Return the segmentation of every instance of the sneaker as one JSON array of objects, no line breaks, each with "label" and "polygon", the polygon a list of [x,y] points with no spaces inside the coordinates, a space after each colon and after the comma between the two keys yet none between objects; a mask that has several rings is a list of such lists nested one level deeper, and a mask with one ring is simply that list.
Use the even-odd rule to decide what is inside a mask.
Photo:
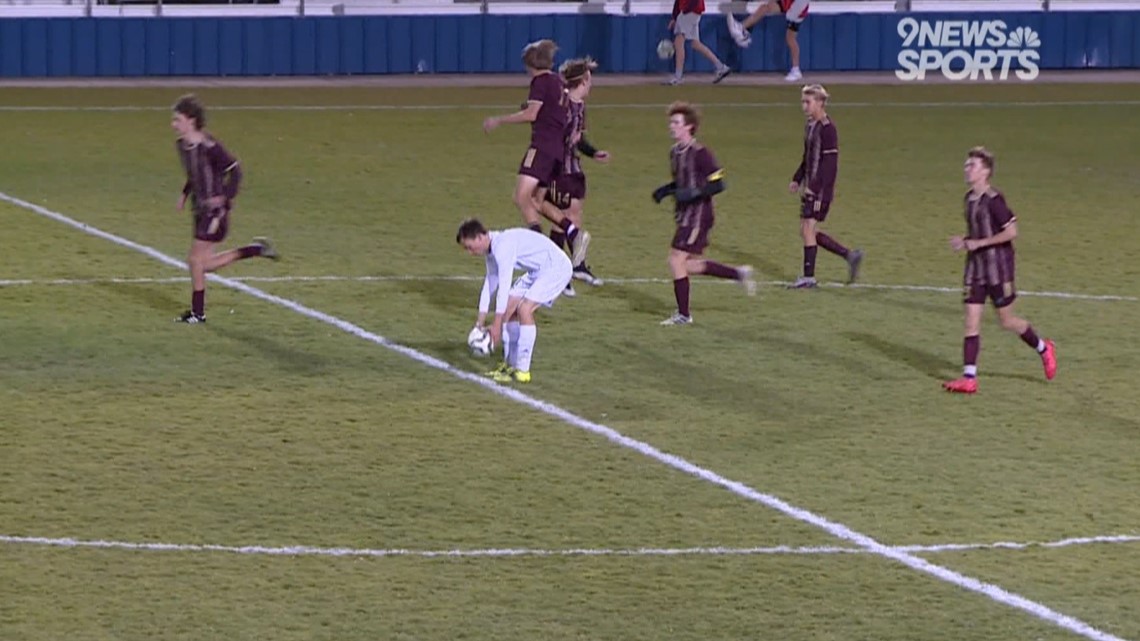
[{"label": "sneaker", "polygon": [[976,393],[978,388],[977,379],[973,377],[964,377],[943,383],[943,388],[948,391],[953,393],[970,394]]},{"label": "sneaker", "polygon": [[797,67],[793,67],[786,76],[785,80],[789,82],[793,82],[802,79],[802,75],[801,70]]},{"label": "sneaker", "polygon": [[858,277],[860,268],[864,255],[863,250],[855,249],[849,253],[846,259],[847,264],[848,264],[849,276],[847,283],[851,284],[855,283]]},{"label": "sneaker", "polygon": [[747,264],[738,268],[737,270],[741,285],[749,296],[754,296],[756,293],[756,283],[753,276],[754,272],[753,268]]},{"label": "sneaker", "polygon": [[738,47],[745,48],[751,44],[751,37],[740,22],[736,20],[733,15],[729,14],[726,17],[727,27],[730,35]]},{"label": "sneaker", "polygon": [[266,237],[254,237],[251,244],[257,245],[261,247],[261,252],[260,256],[266,258],[276,261],[280,257],[270,239]]},{"label": "sneaker", "polygon": [[671,86],[677,86],[682,84],[682,77],[677,75],[673,75],[667,80],[663,84]]},{"label": "sneaker", "polygon": [[603,285],[603,281],[592,274],[591,270],[587,264],[582,263],[573,269],[573,278],[579,280],[583,281],[592,286],[597,287]]},{"label": "sneaker", "polygon": [[572,284],[568,283],[563,291],[562,295],[566,297],[572,298],[576,297],[576,292],[574,289]]},{"label": "sneaker", "polygon": [[1054,342],[1050,340],[1045,340],[1045,351],[1040,354],[1044,369],[1046,379],[1051,380],[1055,377],[1057,369],[1056,351]]},{"label": "sneaker", "polygon": [[680,314],[679,312],[676,312],[665,320],[660,322],[660,325],[664,326],[687,325],[694,323],[692,317]]},{"label": "sneaker", "polygon": [[579,228],[574,240],[571,244],[571,262],[576,265],[584,263],[589,244],[591,239],[591,235],[588,231]]},{"label": "sneaker", "polygon": [[180,316],[176,318],[174,322],[178,322],[190,324],[198,324],[205,323],[206,319],[205,315],[199,315],[194,313],[189,309]]},{"label": "sneaker", "polygon": [[814,277],[806,277],[800,276],[795,282],[788,286],[789,289],[809,289],[817,287],[818,283]]},{"label": "sneaker", "polygon": [[732,73],[732,71],[729,67],[725,66],[716,72],[713,80],[713,84],[718,84],[724,79]]}]

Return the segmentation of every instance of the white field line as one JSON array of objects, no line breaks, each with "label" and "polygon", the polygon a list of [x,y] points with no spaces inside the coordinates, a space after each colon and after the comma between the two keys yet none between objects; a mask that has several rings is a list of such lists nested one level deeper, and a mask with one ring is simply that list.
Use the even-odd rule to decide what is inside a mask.
[{"label": "white field line", "polygon": [[[294,275],[290,276],[235,276],[228,279],[239,282],[284,283],[303,282],[479,282],[483,277],[466,275],[364,275],[360,276],[320,275],[312,276]],[[108,278],[73,279],[0,279],[0,287],[35,286],[69,286],[107,284],[164,284],[189,282],[189,277],[138,278],[134,277],[114,277]],[[850,285],[837,282],[822,282],[821,287],[879,290],[894,290],[943,293],[961,293],[961,287],[949,287],[907,284],[870,284],[858,283]],[[1066,292],[1020,290],[1018,295],[1075,300],[1139,302],[1140,298],[1134,296],[1089,294]],[[619,277],[603,279],[607,283],[622,285],[635,284],[667,284],[672,281],[664,278],[642,277]],[[791,285],[789,281],[770,280],[757,282],[760,287],[777,288]],[[732,280],[697,280],[703,284],[722,285],[736,285]]]},{"label": "white field line", "polygon": [[[291,300],[270,294],[241,282],[212,274],[211,281],[332,326],[352,335],[408,357],[420,363],[481,387],[493,393],[556,418],[570,425],[603,437],[615,444],[638,452],[663,464],[723,488],[741,497],[766,506],[799,521],[812,525],[842,540],[945,582],[985,596],[991,600],[1023,611],[1039,619],[1094,641],[1126,641],[1073,617],[1000,587],[935,564],[911,553],[888,546],[847,526],[699,466],[687,460],[620,433],[612,428],[586,419],[556,405],[530,396],[512,387],[500,385],[479,375],[459,369],[444,361],[392,341],[349,322]],[[185,269],[184,263],[153,248],[104,231],[40,206],[0,192],[0,199],[99,238],[136,251],[174,268]]]},{"label": "white field line", "polygon": [[[134,551],[231,553],[249,555],[289,556],[453,558],[588,557],[727,556],[869,554],[874,552],[865,548],[828,546],[721,547],[655,548],[647,547],[618,549],[600,548],[545,549],[527,548],[508,548],[421,550],[401,548],[364,548],[297,546],[267,546],[257,545],[235,546],[211,544],[184,544],[161,542],[127,542],[121,541],[0,535],[0,543],[69,548],[90,548]],[[1112,544],[1140,542],[1140,535],[1106,535],[1102,536],[1072,538],[1048,542],[1005,542],[898,546],[894,549],[915,553],[929,553],[1005,549],[1025,550],[1039,548],[1058,548],[1094,544]]]},{"label": "white field line", "polygon": [[[856,108],[1016,108],[1045,107],[1140,106],[1139,100],[1100,101],[982,101],[870,102],[829,103],[831,109]],[[383,104],[355,104],[325,105],[266,104],[262,105],[219,105],[210,107],[215,111],[435,111],[462,110],[498,110],[503,108],[504,104],[421,104],[417,105]],[[0,112],[150,112],[169,111],[169,105],[0,105]],[[705,108],[748,109],[797,109],[797,104],[782,102],[715,102],[701,104]],[[661,109],[666,103],[591,103],[590,110],[609,109]]]}]

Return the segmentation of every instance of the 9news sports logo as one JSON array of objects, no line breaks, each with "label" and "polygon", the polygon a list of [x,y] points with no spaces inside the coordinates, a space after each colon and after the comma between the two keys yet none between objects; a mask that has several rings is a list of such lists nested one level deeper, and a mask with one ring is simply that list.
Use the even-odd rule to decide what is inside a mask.
[{"label": "9news sports logo", "polygon": [[1014,74],[1021,80],[1030,81],[1038,77],[1040,56],[1038,49],[1041,45],[1039,34],[1029,27],[1020,27],[1010,30],[1005,21],[921,21],[908,17],[900,21],[897,28],[903,47],[898,56],[899,69],[895,76],[903,81],[924,80],[928,71],[940,71],[948,80],[977,80],[980,76],[985,80],[1006,80],[1015,60]]}]

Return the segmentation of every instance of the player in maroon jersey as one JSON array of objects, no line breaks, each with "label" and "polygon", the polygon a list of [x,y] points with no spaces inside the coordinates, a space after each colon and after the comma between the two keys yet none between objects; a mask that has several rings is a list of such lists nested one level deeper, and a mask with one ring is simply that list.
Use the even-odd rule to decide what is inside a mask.
[{"label": "player in maroon jersey", "polygon": [[816,287],[815,268],[817,245],[843,258],[848,264],[848,283],[852,283],[857,279],[864,253],[859,249],[850,250],[827,234],[817,230],[817,226],[826,220],[833,198],[838,169],[839,147],[836,127],[825,111],[829,95],[823,86],[816,84],[803,87],[801,94],[801,105],[806,117],[803,158],[789,186],[789,192],[801,194],[800,224],[804,258],[802,275],[791,287],[799,289]]},{"label": "player in maroon jersey", "polygon": [[710,150],[694,138],[701,119],[696,107],[684,102],[675,102],[669,106],[669,131],[675,142],[670,153],[673,181],[653,191],[654,202],[659,202],[671,194],[675,200],[674,212],[676,228],[668,259],[672,274],[677,311],[661,325],[687,325],[693,322],[689,307],[690,275],[700,274],[739,281],[750,296],[756,292],[752,266],[735,267],[708,260],[703,257],[715,219],[712,197],[725,189],[724,172]]},{"label": "player in maroon jersey", "polygon": [[750,29],[758,23],[767,15],[783,13],[786,21],[786,42],[791,56],[791,68],[785,79],[789,81],[796,81],[802,78],[800,67],[800,51],[797,38],[798,31],[809,13],[810,0],[764,0],[756,10],[742,21],[737,21],[730,12],[727,16],[728,32],[739,47],[748,47],[751,43]]},{"label": "player in maroon jersey", "polygon": [[[594,147],[586,140],[586,108],[585,101],[592,87],[593,72],[598,65],[589,57],[565,61],[559,68],[568,89],[569,118],[567,132],[567,145],[561,173],[552,184],[543,203],[543,213],[553,221],[559,212],[585,234],[585,230],[581,230],[583,205],[587,192],[586,177],[583,170],[580,153],[601,163],[609,163],[610,156],[608,152]],[[596,287],[602,285],[601,279],[596,278],[587,264],[585,255],[587,243],[579,242],[574,248],[580,252],[573,252],[574,278]],[[556,226],[550,233],[551,240],[561,248],[566,242],[565,232]],[[564,296],[575,296],[572,284],[568,284]]]},{"label": "player in maroon jersey", "polygon": [[[527,227],[541,234],[542,203],[551,184],[560,173],[566,147],[565,137],[568,118],[568,97],[561,76],[553,71],[554,57],[557,47],[554,41],[547,39],[530,43],[523,49],[522,60],[531,78],[529,95],[525,108],[510,115],[489,117],[482,124],[487,134],[502,124],[531,123],[531,142],[519,167],[514,199]],[[579,234],[579,228],[559,214],[554,222],[562,228],[575,252],[585,252],[577,246],[588,244],[588,234]]]},{"label": "player in maroon jersey", "polygon": [[965,213],[968,235],[951,237],[950,244],[953,251],[967,251],[964,273],[965,333],[963,352],[964,368],[963,377],[944,383],[944,388],[951,392],[972,394],[977,391],[977,361],[980,348],[980,326],[986,300],[990,299],[997,312],[1002,327],[1019,335],[1023,341],[1037,352],[1041,358],[1046,379],[1054,379],[1057,368],[1056,352],[1053,341],[1040,339],[1028,321],[1013,314],[1013,304],[1016,298],[1015,279],[1015,256],[1013,241],[1017,236],[1016,217],[1009,208],[1002,193],[992,187],[990,183],[994,167],[994,155],[982,146],[969,150],[964,166],[965,181],[971,186],[965,197]]},{"label": "player in maroon jersey", "polygon": [[177,135],[176,147],[187,177],[178,205],[180,211],[190,199],[194,215],[194,236],[188,258],[188,262],[192,283],[192,297],[191,308],[175,320],[192,324],[205,322],[205,297],[206,275],[239,260],[255,257],[263,257],[276,260],[279,256],[267,238],[255,238],[251,244],[235,249],[218,253],[214,250],[227,236],[231,211],[241,183],[242,173],[239,162],[209,133],[205,131],[206,117],[204,106],[193,94],[181,97],[173,107],[172,126]]}]

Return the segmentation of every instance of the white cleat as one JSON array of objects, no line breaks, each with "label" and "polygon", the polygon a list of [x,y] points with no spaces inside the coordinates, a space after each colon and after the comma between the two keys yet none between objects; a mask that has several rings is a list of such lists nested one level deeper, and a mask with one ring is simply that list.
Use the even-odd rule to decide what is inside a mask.
[{"label": "white cleat", "polygon": [[785,80],[789,82],[793,82],[802,79],[802,75],[801,70],[797,67],[793,67],[786,76]]},{"label": "white cleat", "polygon": [[692,317],[683,315],[678,312],[676,312],[668,318],[660,322],[660,325],[665,326],[688,325],[693,323]]},{"label": "white cleat", "polygon": [[751,44],[751,37],[740,22],[736,20],[731,13],[726,15],[727,27],[730,35],[738,47],[745,48]]}]

